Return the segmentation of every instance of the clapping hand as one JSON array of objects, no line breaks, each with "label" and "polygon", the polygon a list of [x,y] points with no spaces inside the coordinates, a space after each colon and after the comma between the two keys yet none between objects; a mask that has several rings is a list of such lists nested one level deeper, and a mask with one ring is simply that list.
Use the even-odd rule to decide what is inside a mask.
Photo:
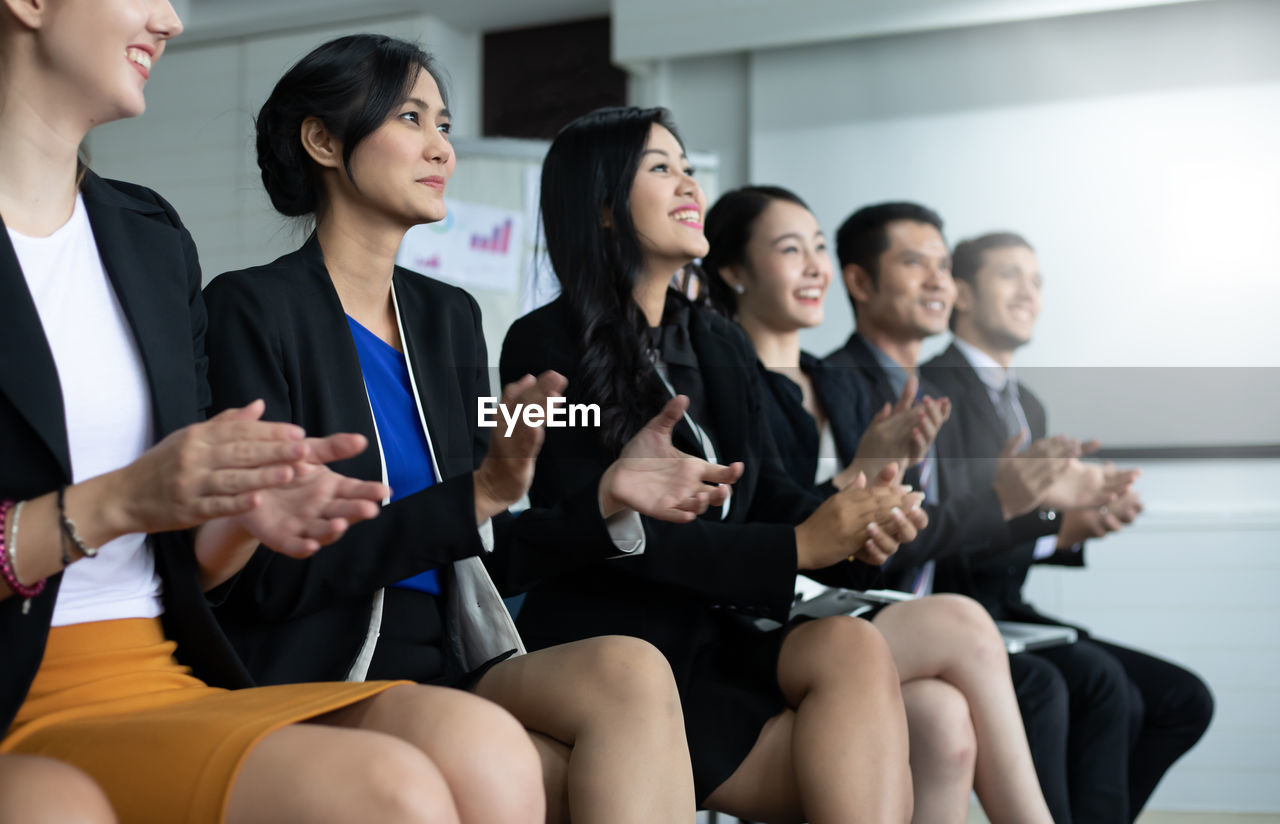
[{"label": "clapping hand", "polygon": [[599,484],[600,512],[606,517],[626,508],[657,519],[679,523],[691,521],[709,507],[722,505],[730,493],[730,487],[741,475],[744,465],[738,461],[726,467],[680,452],[672,443],[672,433],[688,406],[688,397],[679,394],[667,402],[663,409],[624,446],[618,459],[606,470]]},{"label": "clapping hand", "polygon": [[1000,453],[993,485],[1006,519],[1030,512],[1040,506],[1055,483],[1072,469],[1073,463],[1083,452],[1082,445],[1076,440],[1062,436],[1040,439],[1018,453],[1018,447],[1026,438],[1025,430],[1010,438]]},{"label": "clapping hand", "polygon": [[333,471],[324,464],[354,456],[366,449],[367,441],[362,435],[343,433],[323,438],[309,438],[304,442],[307,449],[305,459],[293,463],[294,477],[290,482],[261,491],[258,495],[258,504],[251,510],[235,517],[238,526],[268,548],[287,556],[296,558],[307,557],[342,536],[350,525],[377,516],[381,501],[390,496],[390,489],[382,483],[349,478]]},{"label": "clapping hand", "polygon": [[1123,528],[1134,521],[1143,509],[1142,499],[1136,490],[1130,489],[1109,504],[1093,508],[1084,508],[1069,510],[1064,513],[1057,544],[1059,549],[1066,549],[1087,539],[1104,537]]},{"label": "clapping hand", "polygon": [[[509,435],[496,428],[490,439],[488,453],[478,469],[473,473],[476,519],[480,524],[518,502],[528,490],[533,480],[536,459],[545,438],[544,427],[527,423],[523,415],[518,415]],[[555,371],[546,371],[536,378],[529,374],[504,387],[501,403],[505,407],[513,409],[518,405],[546,408],[548,398],[562,396],[568,380]]]},{"label": "clapping hand", "polygon": [[859,560],[872,565],[882,565],[897,549],[900,544],[912,541],[929,520],[922,507],[923,494],[894,482],[899,468],[891,463],[881,471],[875,484],[868,486],[864,475],[860,475],[847,487],[829,498],[807,519],[796,527],[797,566],[802,570],[818,569],[846,560]]},{"label": "clapping hand", "polygon": [[918,377],[910,376],[897,402],[891,406],[888,402],[879,410],[860,439],[854,461],[832,480],[838,488],[845,488],[859,473],[876,474],[889,462],[895,462],[902,471],[919,463],[925,456],[942,426],[949,419],[952,404],[948,398],[934,399],[927,395],[917,401]]},{"label": "clapping hand", "polygon": [[[1078,508],[1095,508],[1108,505],[1125,494],[1140,475],[1140,469],[1118,469],[1112,463],[1098,464],[1074,460],[1069,463],[1067,470],[1050,488],[1046,494],[1043,503],[1048,508],[1063,510]],[[1085,452],[1095,451],[1097,447],[1096,441],[1083,446]]]}]

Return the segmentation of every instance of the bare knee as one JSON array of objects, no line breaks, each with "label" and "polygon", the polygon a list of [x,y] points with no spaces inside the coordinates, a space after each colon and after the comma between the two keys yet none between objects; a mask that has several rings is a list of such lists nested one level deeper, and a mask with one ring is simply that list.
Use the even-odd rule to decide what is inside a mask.
[{"label": "bare knee", "polygon": [[883,679],[897,690],[898,674],[890,649],[883,635],[867,621],[846,616],[834,616],[804,623],[794,629],[783,644],[782,665],[789,668],[799,662],[803,667],[812,671],[817,680],[832,678],[844,680],[854,674]]},{"label": "bare knee", "polygon": [[937,613],[937,618],[948,627],[957,639],[956,650],[979,663],[985,668],[1007,669],[1008,665],[1006,649],[998,628],[986,609],[976,601],[966,596],[955,594],[942,594],[928,597]]},{"label": "bare knee", "polygon": [[367,797],[362,803],[370,810],[366,820],[430,824],[438,822],[459,823],[459,816],[449,786],[432,760],[415,746],[392,736],[383,735],[358,758],[358,774],[351,777],[351,785],[360,788]]},{"label": "bare knee", "polygon": [[968,702],[959,690],[934,678],[910,683],[904,691],[908,722],[913,770],[922,775],[962,777],[970,781],[976,764],[977,746],[976,738]]},{"label": "bare knee", "polygon": [[24,756],[2,756],[0,760],[0,821],[18,821],[33,824],[114,824],[116,818],[104,793],[86,774],[72,766],[52,759]]},{"label": "bare knee", "polygon": [[679,714],[680,706],[678,693],[669,663],[663,654],[647,641],[627,636],[603,636],[581,642],[580,666],[572,675],[582,688],[581,692],[593,700],[602,700],[617,709],[648,713],[659,712]]},{"label": "bare knee", "polygon": [[413,741],[430,755],[449,783],[463,820],[467,821],[467,810],[482,810],[491,819],[514,822],[541,821],[545,807],[541,760],[526,729],[509,713],[497,704],[461,690],[426,687],[405,687],[398,699],[408,704],[404,709],[426,720],[413,736]]}]

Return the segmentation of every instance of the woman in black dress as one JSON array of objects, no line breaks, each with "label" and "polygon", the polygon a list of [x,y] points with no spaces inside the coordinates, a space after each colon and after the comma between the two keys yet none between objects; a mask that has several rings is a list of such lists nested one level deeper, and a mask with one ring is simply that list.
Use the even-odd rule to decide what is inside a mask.
[{"label": "woman in black dress", "polygon": [[765,631],[754,622],[762,617],[787,622],[798,569],[834,582],[864,585],[878,576],[878,564],[925,523],[918,496],[892,485],[849,489],[824,504],[789,480],[779,466],[761,409],[754,353],[742,331],[718,316],[694,308],[666,286],[674,273],[707,250],[700,224],[706,203],[664,109],[603,109],[574,121],[556,137],[543,166],[541,204],[550,258],[564,291],[556,301],[516,321],[507,335],[501,360],[503,379],[552,368],[568,377],[570,401],[601,404],[601,427],[549,430],[529,496],[535,505],[553,505],[615,458],[624,442],[676,391],[690,396],[690,412],[676,429],[677,445],[711,460],[741,460],[746,468],[727,503],[684,525],[645,520],[648,549],[641,557],[602,560],[543,582],[528,595],[518,621],[527,642],[539,646],[603,634],[629,634],[649,640],[667,654],[680,687],[700,804],[758,821],[906,822],[912,808],[905,721],[896,673],[883,638],[866,622],[841,616]]}]

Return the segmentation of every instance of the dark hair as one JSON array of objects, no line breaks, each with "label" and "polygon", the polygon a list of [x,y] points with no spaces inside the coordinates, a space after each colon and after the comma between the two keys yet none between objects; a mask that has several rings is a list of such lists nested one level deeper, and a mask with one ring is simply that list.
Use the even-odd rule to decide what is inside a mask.
[{"label": "dark hair", "polygon": [[808,205],[796,194],[782,187],[762,185],[758,186],[744,186],[730,191],[721,196],[706,215],[704,229],[711,248],[701,261],[712,307],[730,318],[736,312],[736,294],[720,276],[720,268],[743,262],[746,248],[752,236],[756,220],[774,201],[785,201],[809,209]]},{"label": "dark hair", "polygon": [[[952,253],[952,277],[966,282],[976,287],[976,276],[984,261],[985,253],[990,250],[1001,248],[1018,247],[1033,248],[1025,238],[1014,232],[1003,231],[990,233],[974,238],[964,240],[957,243]],[[949,327],[954,331],[958,313],[953,311],[949,320]]]},{"label": "dark hair", "polygon": [[359,34],[338,38],[317,47],[288,70],[274,88],[255,120],[257,135],[257,158],[264,186],[276,210],[291,217],[313,214],[323,207],[324,191],[319,181],[318,168],[301,147],[300,126],[307,117],[317,117],[343,145],[343,165],[350,178],[350,157],[359,143],[382,124],[392,109],[404,100],[423,69],[435,79],[447,106],[446,86],[436,61],[416,44],[383,35]]},{"label": "dark hair", "polygon": [[[928,224],[943,233],[943,221],[936,212],[919,204],[908,202],[888,202],[864,207],[855,212],[842,223],[836,234],[837,255],[842,271],[847,265],[856,264],[867,272],[873,284],[877,284],[879,257],[891,246],[887,230],[888,224],[898,221],[910,221]],[[851,294],[850,303],[855,304]]]},{"label": "dark hair", "polygon": [[598,109],[571,122],[555,137],[543,163],[540,206],[545,229],[546,249],[566,302],[577,322],[583,351],[578,389],[587,401],[601,405],[600,439],[607,448],[616,451],[642,426],[655,402],[661,405],[662,391],[641,341],[646,322],[632,295],[643,265],[641,246],[630,211],[630,191],[652,126],[661,124],[679,138],[667,110],[660,108],[613,107]]}]

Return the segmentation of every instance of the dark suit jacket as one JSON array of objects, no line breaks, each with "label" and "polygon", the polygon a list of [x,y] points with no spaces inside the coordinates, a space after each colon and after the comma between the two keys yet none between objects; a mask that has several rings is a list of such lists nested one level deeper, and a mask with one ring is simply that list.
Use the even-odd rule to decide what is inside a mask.
[{"label": "dark suit jacket", "polygon": [[[802,389],[787,376],[767,370],[762,364],[758,364],[763,384],[768,391],[765,395],[765,410],[773,437],[785,470],[797,485],[810,488],[823,499],[837,492],[831,480],[814,486],[813,481],[817,468],[820,434],[813,418],[804,407]],[[809,376],[819,404],[828,418],[838,455],[845,466],[856,452],[858,439],[870,424],[872,417],[868,393],[860,380],[845,380],[852,375],[848,370],[832,370],[811,354],[802,351],[800,367]]]},{"label": "dark suit jacket", "polygon": [[[937,438],[939,502],[925,506],[930,522],[914,541],[903,545],[886,565],[886,574],[891,586],[909,590],[921,565],[930,560],[938,561],[949,557],[975,553],[984,555],[1000,551],[1021,540],[1044,533],[1043,522],[1035,513],[1006,522],[998,499],[991,484],[952,488],[948,475],[950,467],[946,459],[946,440],[956,435],[949,420]],[[823,362],[832,378],[850,383],[860,380],[870,393],[872,409],[879,409],[883,404],[896,402],[897,398],[888,376],[864,341],[855,334],[842,347],[826,357]],[[922,374],[921,392],[937,397],[945,394]],[[846,464],[853,459],[854,453],[841,450],[840,459]],[[846,444],[861,437],[861,431],[854,437],[844,439]]]},{"label": "dark suit jacket", "polygon": [[[156,440],[202,418],[209,400],[204,349],[205,312],[200,293],[200,269],[192,240],[168,202],[144,187],[102,179],[89,172],[80,188],[101,258],[139,349],[149,385]],[[23,500],[38,497],[72,481],[61,393],[56,368],[34,304],[6,232],[0,231],[0,497]],[[163,585],[163,623],[166,636],[177,643],[177,658],[208,683],[228,687],[250,686],[250,679],[215,623],[202,592],[189,532],[153,535],[149,541]],[[30,614],[22,614],[22,599],[14,595],[0,603],[0,645],[5,659],[0,676],[0,731],[8,728],[40,664],[61,576],[52,575],[42,595],[33,600]]]},{"label": "dark suit jacket", "polygon": [[[666,653],[679,680],[689,672],[700,644],[715,637],[717,622],[767,617],[786,622],[793,599],[796,568],[794,525],[810,515],[820,500],[792,482],[780,465],[761,407],[762,392],[754,348],[737,326],[710,312],[695,309],[690,314],[689,333],[702,377],[720,462],[743,461],[746,470],[735,486],[728,518],[720,520],[718,508],[685,525],[643,519],[647,543],[644,555],[598,562],[541,584],[528,595],[519,616],[519,628],[530,643],[540,645],[605,634],[625,634],[645,638]],[[577,323],[562,298],[517,320],[508,332],[500,361],[504,382],[529,372],[554,369],[568,377],[570,402],[586,402],[575,391],[582,353]],[[534,505],[550,505],[580,485],[582,477],[596,477],[615,458],[602,447],[593,428],[548,429],[530,496]],[[878,568],[844,561],[813,576],[843,586],[868,586],[878,578]],[[699,455],[697,442],[683,422],[674,433],[677,448]]]},{"label": "dark suit jacket", "polygon": [[[982,380],[955,345],[922,366],[922,374],[953,401],[953,413],[938,440],[939,463],[946,467],[944,495],[965,495],[976,489],[989,488],[994,480],[995,461],[1006,441],[1005,428]],[[1048,621],[1023,600],[1021,590],[1033,557],[1035,538],[1055,532],[1058,524],[1047,520],[1037,534],[1025,535],[994,553],[978,557],[960,556],[940,562],[935,583],[938,590],[961,592],[981,601],[997,620]],[[1041,403],[1024,385],[1018,384],[1019,397],[1033,440],[1046,436],[1046,413]],[[1083,552],[1058,552],[1043,562],[1071,565],[1083,565]]]},{"label": "dark suit jacket", "polygon": [[[393,277],[410,362],[440,470],[440,483],[385,506],[377,518],[352,526],[343,537],[307,560],[292,559],[260,548],[239,576],[219,591],[218,617],[255,677],[265,683],[344,679],[363,643],[377,590],[439,565],[447,587],[450,562],[483,554],[475,522],[472,472],[484,455],[488,431],[477,426],[477,398],[490,395],[489,370],[478,305],[465,291],[397,267]],[[314,235],[302,248],[267,265],[221,275],[208,286],[210,374],[215,409],[239,406],[261,397],[266,403],[265,419],[295,422],[315,436],[347,431],[363,434],[371,444],[364,453],[332,466],[343,475],[376,481],[383,477],[378,442],[358,356],[342,306],[325,267],[319,244]],[[539,577],[575,563],[615,552],[599,513],[594,481],[555,509],[495,519],[495,552],[484,558],[498,586],[508,592],[520,591]]]}]

